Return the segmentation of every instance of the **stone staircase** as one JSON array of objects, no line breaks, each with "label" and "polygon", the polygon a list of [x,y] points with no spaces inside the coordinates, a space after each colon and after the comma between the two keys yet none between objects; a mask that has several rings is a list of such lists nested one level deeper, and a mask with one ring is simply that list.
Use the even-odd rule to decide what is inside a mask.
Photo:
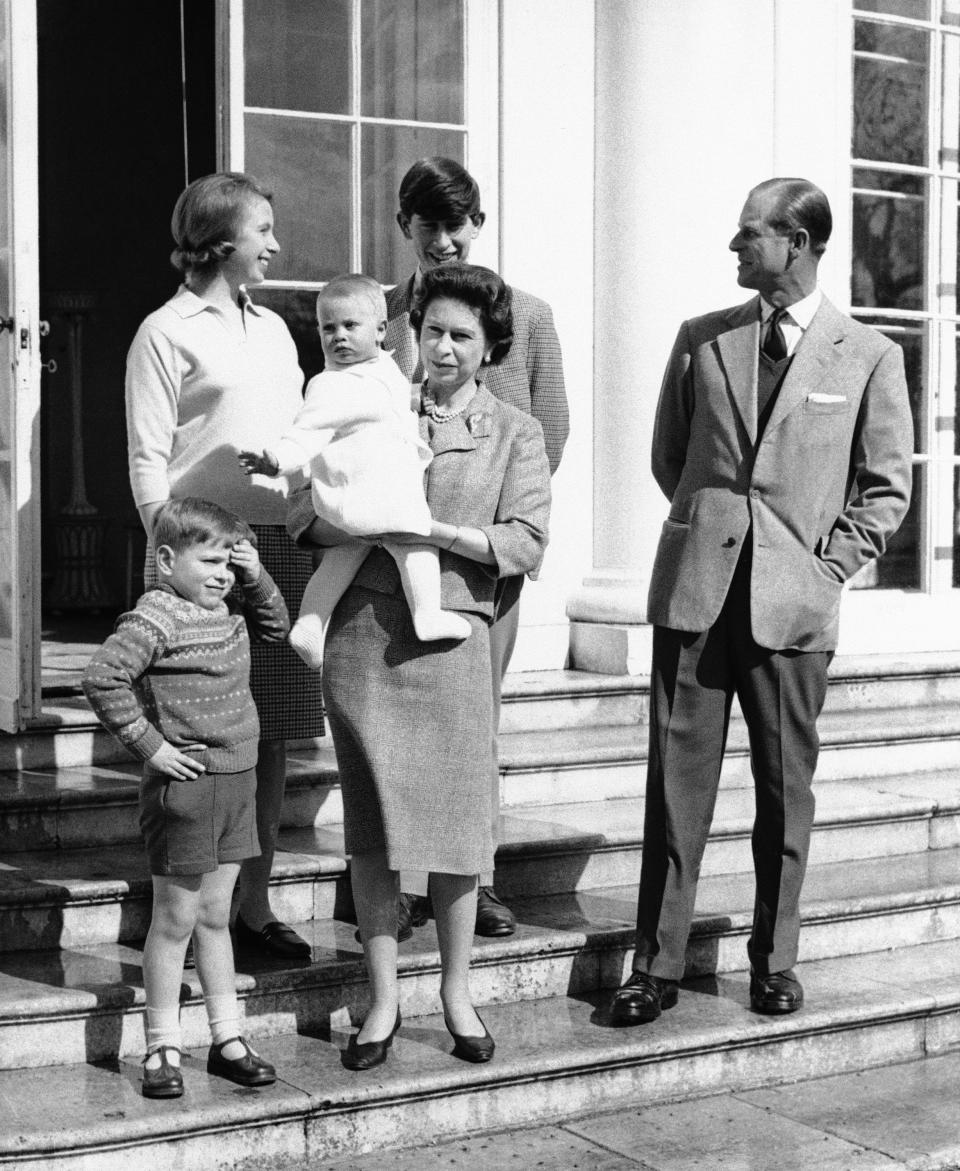
[{"label": "stone staircase", "polygon": [[340,1068],[339,1052],[367,1002],[362,953],[354,938],[335,761],[328,742],[295,749],[274,878],[274,908],[312,941],[313,961],[297,967],[239,955],[237,969],[246,1032],[278,1067],[280,1082],[267,1090],[244,1090],[205,1074],[206,1024],[196,973],[183,975],[184,1042],[196,1051],[185,1065],[186,1095],[176,1103],[145,1101],[139,1094],[142,1018],[141,946],[148,922],[150,882],[135,827],[137,770],[95,726],[81,699],[66,694],[51,700],[42,722],[23,736],[0,740],[0,1161],[41,1168],[182,1168],[320,1166],[337,1156],[604,1110],[912,1060],[960,1046],[960,656],[934,654],[835,660],[823,720],[817,815],[804,900],[801,962],[808,1007],[791,1017],[766,1019],[749,1013],[745,944],[750,925],[752,789],[742,720],[732,720],[728,759],[702,877],[681,1002],[654,1025],[621,1031],[606,1026],[605,1003],[629,966],[642,834],[648,681],[565,672],[508,676],[502,731],[503,840],[498,855],[498,887],[516,910],[521,927],[512,939],[476,941],[472,981],[476,1000],[499,1048],[490,1066],[471,1067],[452,1058],[437,999],[439,956],[432,922],[400,947],[403,1026],[387,1064],[363,1076]]}]

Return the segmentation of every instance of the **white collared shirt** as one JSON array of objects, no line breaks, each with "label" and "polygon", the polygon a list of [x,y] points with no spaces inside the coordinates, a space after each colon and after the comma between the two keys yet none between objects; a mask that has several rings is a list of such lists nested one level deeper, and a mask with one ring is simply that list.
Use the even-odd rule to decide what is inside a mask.
[{"label": "white collared shirt", "polygon": [[126,396],[130,480],[136,505],[190,495],[212,500],[255,524],[284,524],[286,510],[283,478],[246,477],[237,461],[237,451],[271,449],[295,418],[302,405],[302,377],[294,341],[280,316],[241,297],[243,328],[229,320],[219,308],[182,286],[173,298],[143,321],[127,355]]},{"label": "white collared shirt", "polygon": [[[819,287],[806,297],[786,307],[787,313],[780,319],[780,326],[783,332],[787,348],[787,357],[792,356],[820,306],[824,297]],[[761,297],[761,339],[765,338],[769,320],[776,308]]]}]

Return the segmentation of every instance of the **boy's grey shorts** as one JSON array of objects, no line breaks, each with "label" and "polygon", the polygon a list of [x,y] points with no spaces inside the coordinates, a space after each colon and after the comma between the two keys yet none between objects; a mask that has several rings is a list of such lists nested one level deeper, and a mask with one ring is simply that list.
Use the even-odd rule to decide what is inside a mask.
[{"label": "boy's grey shorts", "polygon": [[256,823],[256,774],[254,768],[243,772],[228,774],[203,774],[194,781],[179,781],[153,771],[145,772],[140,786],[139,823],[146,844],[152,875],[196,875],[215,871],[221,863],[238,862],[260,854]]}]

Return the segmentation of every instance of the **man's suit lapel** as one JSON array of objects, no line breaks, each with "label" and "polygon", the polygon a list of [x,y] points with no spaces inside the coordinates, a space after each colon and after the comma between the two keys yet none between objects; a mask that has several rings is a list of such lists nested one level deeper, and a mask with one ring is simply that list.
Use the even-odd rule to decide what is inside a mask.
[{"label": "man's suit lapel", "polygon": [[806,399],[811,390],[820,386],[828,379],[831,368],[841,358],[838,344],[845,335],[844,318],[825,297],[795,352],[773,408],[765,433],[770,434],[783,419]]},{"label": "man's suit lapel", "polygon": [[729,317],[729,329],[717,336],[717,343],[728,382],[729,389],[751,443],[756,442],[757,428],[757,369],[759,345],[759,297],[733,310]]}]

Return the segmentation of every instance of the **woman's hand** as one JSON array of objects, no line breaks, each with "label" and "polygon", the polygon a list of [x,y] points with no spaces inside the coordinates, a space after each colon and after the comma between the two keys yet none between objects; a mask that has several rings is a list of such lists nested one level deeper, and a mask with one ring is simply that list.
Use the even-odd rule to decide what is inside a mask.
[{"label": "woman's hand", "polygon": [[[165,740],[160,748],[146,762],[150,767],[178,781],[194,781],[205,772],[205,766],[197,760],[176,748]],[[198,749],[206,747],[198,745]]]},{"label": "woman's hand", "polygon": [[230,565],[234,568],[236,575],[241,584],[252,584],[259,580],[261,565],[257,551],[248,539],[242,539],[233,545],[230,556]]},{"label": "woman's hand", "polygon": [[238,453],[238,459],[242,469],[246,475],[258,474],[273,478],[277,476],[279,471],[279,464],[275,456],[265,448],[261,454],[248,451],[242,451]]}]

